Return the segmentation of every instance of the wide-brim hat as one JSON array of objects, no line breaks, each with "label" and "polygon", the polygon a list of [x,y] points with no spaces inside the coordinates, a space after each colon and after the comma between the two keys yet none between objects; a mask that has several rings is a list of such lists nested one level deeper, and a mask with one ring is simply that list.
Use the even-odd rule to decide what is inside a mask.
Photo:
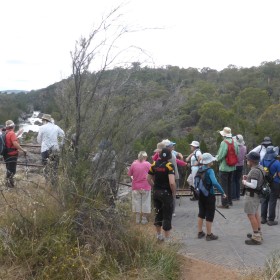
[{"label": "wide-brim hat", "polygon": [[195,147],[199,147],[200,145],[201,144],[197,141],[192,141],[190,145],[191,146]]},{"label": "wide-brim hat", "polygon": [[277,149],[273,146],[268,146],[266,149],[266,153],[263,159],[266,160],[271,160],[276,158],[278,154],[279,150]]},{"label": "wide-brim hat", "polygon": [[240,134],[237,135],[232,138],[237,142],[238,145],[244,145],[245,143],[242,135]]},{"label": "wide-brim hat", "polygon": [[169,139],[166,139],[162,140],[162,143],[166,144],[165,145],[165,147],[174,147],[172,146],[176,145],[176,143],[169,140]]},{"label": "wide-brim hat", "polygon": [[271,138],[267,136],[265,138],[264,136],[263,142],[260,144],[267,145],[271,145],[272,143]]},{"label": "wide-brim hat", "polygon": [[208,164],[214,161],[217,161],[216,157],[213,156],[209,153],[203,153],[201,157],[202,157],[201,161],[199,162],[202,164]]},{"label": "wide-brim hat", "polygon": [[51,122],[52,120],[52,119],[51,115],[47,114],[43,114],[41,117],[42,120],[48,120],[46,121]]},{"label": "wide-brim hat", "polygon": [[222,131],[219,131],[220,134],[224,137],[232,137],[231,128],[227,127],[224,127]]},{"label": "wide-brim hat", "polygon": [[13,127],[15,126],[14,122],[11,120],[7,120],[5,124],[6,126],[6,128]]}]

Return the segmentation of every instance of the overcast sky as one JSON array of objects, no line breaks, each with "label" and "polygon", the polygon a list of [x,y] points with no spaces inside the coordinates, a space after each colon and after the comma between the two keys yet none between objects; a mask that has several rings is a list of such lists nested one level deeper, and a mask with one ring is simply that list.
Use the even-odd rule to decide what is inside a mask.
[{"label": "overcast sky", "polygon": [[[280,8],[280,0],[142,0],[130,0],[120,9],[123,15],[122,22],[133,28],[152,28],[125,37],[126,44],[135,45],[144,49],[150,56],[155,66],[171,65],[186,68],[191,67],[198,68],[209,67],[217,70],[221,70],[231,64],[241,67],[259,66],[263,61],[274,61],[280,58],[279,14]],[[44,88],[67,77],[71,74],[71,62],[70,51],[74,50],[75,43],[82,35],[86,36],[93,28],[94,24],[98,24],[103,16],[124,1],[112,0],[18,0],[8,1],[0,0],[1,7],[0,30],[1,49],[0,56],[0,90],[16,89],[27,90]]]}]

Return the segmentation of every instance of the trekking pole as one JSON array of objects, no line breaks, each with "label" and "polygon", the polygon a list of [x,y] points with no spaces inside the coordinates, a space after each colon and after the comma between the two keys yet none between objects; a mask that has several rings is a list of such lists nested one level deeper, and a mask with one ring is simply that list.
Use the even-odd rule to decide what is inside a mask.
[{"label": "trekking pole", "polygon": [[28,166],[27,155],[26,154],[24,155],[25,159],[25,169],[26,179],[28,179],[28,175],[29,167]]},{"label": "trekking pole", "polygon": [[226,218],[216,207],[215,209],[225,220]]}]

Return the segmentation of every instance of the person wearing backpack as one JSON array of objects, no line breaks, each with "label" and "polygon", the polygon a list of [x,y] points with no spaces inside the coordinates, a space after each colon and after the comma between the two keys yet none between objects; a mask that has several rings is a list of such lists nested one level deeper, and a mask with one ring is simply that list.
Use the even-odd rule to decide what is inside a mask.
[{"label": "person wearing backpack", "polygon": [[[263,159],[260,163],[263,167],[268,169],[268,176],[270,173],[272,183],[271,181],[270,187],[271,191],[268,197],[266,198],[261,198],[261,223],[263,224],[267,223],[270,226],[277,225],[278,223],[275,219],[275,213],[277,202],[280,192],[280,163],[276,158],[278,154],[277,150],[272,146],[268,146],[266,150],[266,154]],[[267,212],[268,214],[268,220],[267,217]]]},{"label": "person wearing backpack", "polygon": [[7,186],[8,188],[12,188],[15,186],[14,181],[14,175],[16,174],[17,162],[19,150],[23,152],[26,157],[26,153],[27,154],[26,150],[22,148],[18,142],[17,136],[14,131],[15,125],[13,121],[11,120],[7,120],[9,121],[6,121],[5,141],[6,151],[4,155],[3,154],[4,161],[6,165],[6,180]]},{"label": "person wearing backpack", "polygon": [[263,239],[261,229],[260,217],[258,212],[258,208],[260,203],[260,188],[263,186],[265,177],[264,172],[262,167],[259,163],[260,157],[259,153],[255,152],[251,152],[246,155],[247,165],[251,168],[249,174],[243,176],[242,184],[244,185],[245,189],[245,196],[244,211],[247,215],[251,225],[253,231],[252,235],[251,233],[247,234],[248,240],[245,240],[245,244],[250,245],[258,245],[262,244]]},{"label": "person wearing backpack", "polygon": [[198,196],[197,198],[195,191],[194,193],[194,179],[197,172],[198,171],[202,153],[201,152],[199,148],[200,144],[198,141],[192,141],[191,145],[190,143],[191,149],[191,154],[186,158],[186,162],[189,162],[191,167],[191,172],[187,179],[187,181],[191,189],[192,191],[193,189],[193,195],[190,199],[191,201],[195,201],[198,200]]},{"label": "person wearing backpack", "polygon": [[199,195],[198,204],[199,208],[198,219],[198,235],[197,235],[199,239],[203,238],[205,235],[202,228],[203,226],[203,220],[206,219],[206,240],[209,241],[218,239],[218,236],[212,233],[212,225],[214,218],[215,212],[215,208],[216,200],[214,187],[218,189],[218,191],[223,194],[223,198],[226,198],[226,195],[223,189],[216,179],[214,171],[211,167],[216,159],[209,153],[203,153],[201,157],[201,161],[199,162],[203,165],[199,168],[195,177],[195,188],[199,188]]},{"label": "person wearing backpack", "polygon": [[223,131],[218,131],[224,138],[220,145],[216,158],[219,163],[219,172],[220,182],[226,194],[226,198],[222,198],[222,204],[216,207],[221,208],[228,209],[232,204],[232,183],[233,173],[236,169],[236,165],[238,162],[238,157],[237,157],[239,149],[237,143],[232,139],[232,135],[230,127],[224,127]]},{"label": "person wearing backpack", "polygon": [[263,140],[260,145],[259,145],[250,151],[251,152],[256,152],[260,154],[260,161],[262,161],[266,153],[267,148],[268,146],[272,146],[272,142],[270,137],[269,136],[265,136]]}]

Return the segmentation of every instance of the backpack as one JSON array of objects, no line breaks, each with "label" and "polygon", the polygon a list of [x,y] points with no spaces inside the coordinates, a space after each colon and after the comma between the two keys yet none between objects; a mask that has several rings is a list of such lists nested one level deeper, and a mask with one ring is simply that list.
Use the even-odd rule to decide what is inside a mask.
[{"label": "backpack", "polygon": [[4,154],[5,156],[7,152],[6,141],[6,132],[2,132],[2,134],[0,136],[0,155],[4,156]]},{"label": "backpack", "polygon": [[[262,173],[263,177],[263,184],[256,188],[255,191],[257,194],[266,199],[267,198],[269,197],[271,190],[270,185],[271,187],[271,183],[268,182],[267,177],[266,171],[263,172],[260,168],[256,168]],[[272,164],[271,162],[270,166]]]},{"label": "backpack", "polygon": [[263,167],[265,174],[265,180],[271,185],[273,182],[275,175],[276,177],[276,172],[273,176],[273,174],[271,174],[270,169],[271,165],[277,160],[275,159],[273,160],[272,160],[270,164],[266,167],[264,165],[264,159],[262,162]]},{"label": "backpack", "polygon": [[211,186],[212,185],[206,184],[205,177],[206,171],[210,168],[205,169],[199,168],[197,172],[195,177],[194,178],[194,188],[195,196],[197,196],[197,198],[200,194],[201,193],[206,197],[208,197]]},{"label": "backpack", "polygon": [[235,166],[238,162],[238,158],[236,154],[234,143],[234,141],[232,141],[232,143],[229,142],[225,140],[223,141],[227,144],[228,148],[227,154],[225,160],[226,160],[226,164],[229,166]]}]

